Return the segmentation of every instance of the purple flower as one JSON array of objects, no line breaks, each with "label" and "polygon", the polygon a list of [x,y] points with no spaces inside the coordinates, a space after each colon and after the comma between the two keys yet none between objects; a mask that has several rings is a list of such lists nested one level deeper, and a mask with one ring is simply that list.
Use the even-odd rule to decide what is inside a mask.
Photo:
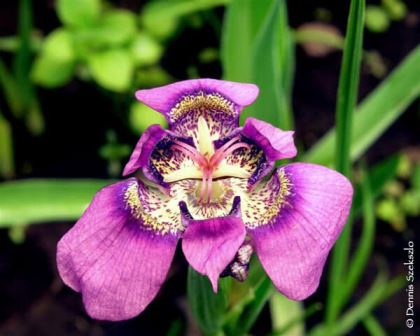
[{"label": "purple flower", "polygon": [[252,118],[246,119],[244,127],[239,127],[239,116],[243,107],[252,103],[259,93],[255,85],[208,79],[183,81],[162,87],[136,92],[137,99],[163,114],[169,123],[169,130],[164,130],[158,125],[152,125],[143,133],[124,170],[124,174],[133,176],[104,188],[98,192],[78,222],[58,243],[57,261],[60,274],[64,282],[73,289],[82,293],[87,312],[94,318],[108,320],[122,320],[136,316],[153,300],[165,279],[175,252],[178,240],[182,238],[182,249],[187,260],[196,271],[209,277],[215,292],[220,275],[229,274],[241,280],[245,278],[250,254],[254,249],[266,272],[278,290],[291,299],[303,300],[316,290],[328,254],[343,228],[351,206],[352,186],[346,178],[333,170],[313,164],[293,163],[272,170],[276,160],[291,158],[296,155],[292,132],[281,130],[263,121]]}]

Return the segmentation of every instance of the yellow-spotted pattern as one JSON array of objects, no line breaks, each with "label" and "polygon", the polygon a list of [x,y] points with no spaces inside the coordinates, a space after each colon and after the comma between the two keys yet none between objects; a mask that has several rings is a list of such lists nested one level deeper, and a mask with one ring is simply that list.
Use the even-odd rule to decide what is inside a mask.
[{"label": "yellow-spotted pattern", "polygon": [[165,235],[169,233],[178,234],[184,230],[181,220],[178,203],[181,200],[163,194],[159,189],[144,185],[143,183],[133,180],[128,185],[123,196],[126,209],[130,211],[131,215],[138,220],[145,229],[150,230],[157,234]]},{"label": "yellow-spotted pattern", "polygon": [[216,140],[227,135],[238,126],[238,114],[236,105],[231,101],[216,92],[208,93],[201,91],[191,94],[183,96],[179,102],[173,107],[169,113],[169,117],[172,124],[172,130],[180,134],[193,137],[195,145],[199,146],[198,132],[197,128],[200,117],[204,118],[208,126],[212,140]]},{"label": "yellow-spotted pattern", "polygon": [[204,115],[208,111],[213,111],[222,112],[232,116],[235,114],[234,107],[234,103],[217,93],[207,93],[200,91],[194,94],[184,96],[171,110],[169,114],[172,122],[176,122],[180,118],[193,111],[202,111]]},{"label": "yellow-spotted pattern", "polygon": [[242,217],[244,222],[247,227],[252,229],[264,225],[273,223],[273,221],[285,207],[290,207],[289,197],[292,196],[292,186],[290,178],[286,173],[282,167],[265,183],[262,183],[250,192],[242,195]]}]

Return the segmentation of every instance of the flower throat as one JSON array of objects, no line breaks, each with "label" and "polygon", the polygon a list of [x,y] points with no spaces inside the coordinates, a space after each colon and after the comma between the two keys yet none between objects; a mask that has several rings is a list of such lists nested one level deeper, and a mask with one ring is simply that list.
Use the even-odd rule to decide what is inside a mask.
[{"label": "flower throat", "polygon": [[203,203],[209,203],[211,199],[213,182],[215,177],[230,176],[230,173],[225,172],[226,175],[216,174],[215,173],[221,165],[225,158],[231,154],[236,150],[243,148],[249,149],[250,145],[240,141],[240,137],[238,136],[232,138],[219,148],[215,150],[208,125],[203,117],[200,117],[198,121],[197,132],[198,130],[198,149],[181,141],[175,140],[171,148],[181,152],[185,155],[189,157],[202,172],[202,179],[199,196],[199,201]]}]

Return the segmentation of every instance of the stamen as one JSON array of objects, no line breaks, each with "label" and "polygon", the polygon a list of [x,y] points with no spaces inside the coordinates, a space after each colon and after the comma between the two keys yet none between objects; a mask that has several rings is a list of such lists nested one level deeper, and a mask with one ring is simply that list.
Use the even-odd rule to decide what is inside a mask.
[{"label": "stamen", "polygon": [[[178,150],[195,162],[201,170],[201,177],[202,179],[200,188],[199,203],[210,203],[212,194],[214,173],[216,172],[220,173],[219,166],[225,158],[231,154],[236,150],[242,148],[251,149],[250,145],[244,142],[237,142],[241,140],[240,136],[236,136],[228,141],[214,152],[213,150],[209,151],[207,150],[205,154],[202,154],[202,148],[198,149],[184,142],[175,139],[171,148]],[[207,149],[213,144],[210,142],[210,133],[204,131],[208,131],[207,124],[203,118],[199,120],[201,123],[201,135],[206,135],[205,139],[200,139],[201,145]],[[237,176],[226,171],[226,173],[222,176]]]},{"label": "stamen", "polygon": [[209,174],[207,181],[207,203],[210,203],[211,199],[212,189],[212,174]]},{"label": "stamen", "polygon": [[189,145],[179,141],[175,140],[173,145],[171,147],[178,150],[184,154],[189,157],[201,167],[205,167],[207,163],[207,159],[193,147]]}]

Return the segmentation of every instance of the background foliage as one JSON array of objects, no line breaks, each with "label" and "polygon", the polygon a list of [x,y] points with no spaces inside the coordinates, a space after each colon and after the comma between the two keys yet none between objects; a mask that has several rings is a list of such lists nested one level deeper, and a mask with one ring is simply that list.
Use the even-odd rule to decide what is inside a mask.
[{"label": "background foliage", "polygon": [[[42,1],[21,0],[1,5],[0,34],[0,243],[0,278],[6,283],[18,283],[19,295],[11,285],[4,285],[0,314],[0,333],[25,334],[30,330],[52,334],[137,334],[139,330],[154,334],[178,335],[202,333],[206,335],[334,335],[359,334],[380,335],[411,335],[403,321],[406,302],[402,249],[418,229],[412,225],[420,213],[420,151],[418,138],[420,81],[420,9],[414,1],[389,0],[375,1],[353,0],[340,5],[327,1],[311,4],[302,0],[287,3],[283,0],[207,0],[129,1],[73,0]],[[242,284],[224,279],[218,296],[212,294],[208,280],[193,271],[179,257],[160,299],[135,321],[114,325],[92,321],[84,315],[78,296],[58,283],[53,260],[34,254],[34,258],[19,258],[32,249],[53,256],[56,240],[81,213],[97,189],[117,178],[137,138],[149,124],[166,122],[159,114],[134,101],[133,93],[137,88],[156,87],[182,78],[218,77],[230,80],[257,83],[261,93],[255,104],[244,111],[244,116],[255,116],[285,129],[296,129],[300,160],[334,167],[352,179],[356,192],[350,219],[332,254],[319,291],[305,302],[291,302],[275,291],[257,261],[253,259],[249,280]],[[50,316],[56,307],[58,324],[50,329],[37,314]],[[169,319],[163,323],[157,323],[162,306],[167,306]],[[40,278],[27,260],[48,272]],[[29,306],[20,302],[22,293],[35,302]],[[399,308],[397,320],[389,317],[396,304]],[[26,313],[30,316],[27,325],[19,326]],[[39,282],[28,284],[26,276]],[[317,78],[317,85],[311,85],[311,78]],[[44,232],[56,232],[43,239]]]}]

